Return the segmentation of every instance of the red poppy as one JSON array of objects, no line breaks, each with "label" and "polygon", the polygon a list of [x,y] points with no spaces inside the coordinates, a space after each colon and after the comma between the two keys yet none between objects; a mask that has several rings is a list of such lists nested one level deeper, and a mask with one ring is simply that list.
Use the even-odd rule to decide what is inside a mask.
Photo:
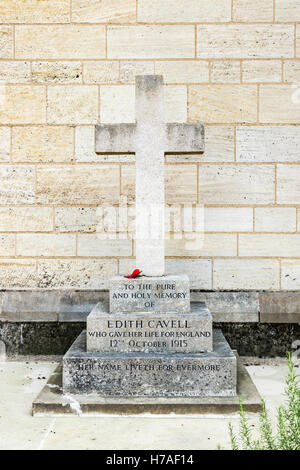
[{"label": "red poppy", "polygon": [[140,269],[135,269],[132,273],[132,274],[124,277],[128,278],[133,279],[140,276],[140,275],[142,271],[138,270]]}]

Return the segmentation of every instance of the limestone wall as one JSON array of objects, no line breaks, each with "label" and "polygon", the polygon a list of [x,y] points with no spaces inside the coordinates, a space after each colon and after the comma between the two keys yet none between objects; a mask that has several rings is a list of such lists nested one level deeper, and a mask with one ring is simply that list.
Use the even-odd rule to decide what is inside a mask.
[{"label": "limestone wall", "polygon": [[163,74],[165,82],[166,116],[167,121],[203,122],[206,127],[206,152],[202,155],[169,155],[166,159],[166,190],[168,204],[205,204],[205,237],[203,246],[192,253],[181,240],[167,240],[168,272],[184,271],[191,276],[193,288],[220,290],[296,290],[300,288],[300,131],[300,0],[82,0],[0,0],[0,287],[9,289],[62,288],[101,289],[106,287],[106,278],[119,272],[125,273],[133,266],[134,244],[131,240],[98,239],[95,233],[99,220],[99,207],[118,204],[121,196],[126,196],[131,203],[134,198],[134,156],[111,156],[95,155],[93,147],[95,123],[129,122],[134,120],[134,78],[136,74]]}]

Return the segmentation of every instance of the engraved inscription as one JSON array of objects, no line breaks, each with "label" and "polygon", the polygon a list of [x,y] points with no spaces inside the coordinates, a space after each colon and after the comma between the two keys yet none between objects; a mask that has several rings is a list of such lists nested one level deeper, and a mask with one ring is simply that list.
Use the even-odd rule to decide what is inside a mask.
[{"label": "engraved inscription", "polygon": [[109,318],[103,316],[89,326],[87,333],[87,338],[89,350],[96,350],[104,352],[196,352],[211,350],[212,333],[211,328],[211,322],[204,322],[192,315],[186,314],[179,318],[173,317],[160,318],[139,315],[143,318],[125,319],[113,319],[111,314]]},{"label": "engraved inscription", "polygon": [[189,288],[189,283],[187,278],[178,279],[173,279],[170,275],[168,281],[162,281],[157,278],[153,278],[150,280],[143,278],[139,280],[128,280],[120,277],[116,280],[112,282],[110,292],[110,301],[111,311],[121,312],[122,311],[126,312],[134,310],[137,311],[151,311],[188,312],[190,299]]}]

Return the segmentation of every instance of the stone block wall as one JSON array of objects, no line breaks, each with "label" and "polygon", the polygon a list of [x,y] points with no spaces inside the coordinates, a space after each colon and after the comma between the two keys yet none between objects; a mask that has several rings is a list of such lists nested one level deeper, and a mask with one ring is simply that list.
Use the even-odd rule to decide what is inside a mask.
[{"label": "stone block wall", "polygon": [[96,155],[93,148],[95,123],[134,122],[134,78],[136,74],[163,74],[165,83],[166,120],[181,122],[203,122],[206,129],[206,149],[204,155],[167,155],[166,160],[166,191],[168,204],[204,204],[205,243],[195,251],[191,251],[182,240],[168,240],[166,248],[168,272],[183,271],[190,275],[194,290],[281,290],[294,291],[300,289],[300,106],[300,0],[101,0],[0,0],[0,289],[106,289],[108,276],[128,272],[134,264],[134,242],[120,239],[99,239],[95,233],[99,222],[99,207],[118,204],[121,197],[134,201],[134,157],[126,155]]}]

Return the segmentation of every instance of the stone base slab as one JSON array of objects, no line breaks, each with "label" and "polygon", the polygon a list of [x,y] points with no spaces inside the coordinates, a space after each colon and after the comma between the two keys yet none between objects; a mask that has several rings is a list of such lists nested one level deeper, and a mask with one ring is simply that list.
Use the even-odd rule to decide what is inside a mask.
[{"label": "stone base slab", "polygon": [[103,397],[186,397],[215,396],[236,396],[236,358],[220,330],[215,330],[213,334],[213,351],[199,354],[181,354],[111,353],[96,353],[86,352],[86,334],[84,330],[63,358],[63,393],[82,394],[96,394]]},{"label": "stone base slab", "polygon": [[190,397],[178,398],[171,397],[167,398],[162,397],[154,398],[115,398],[113,397],[103,398],[93,395],[64,395],[62,389],[62,365],[59,365],[50,377],[48,381],[34,401],[32,405],[32,412],[33,416],[58,416],[67,415],[100,416],[104,414],[109,415],[140,415],[146,413],[156,414],[160,415],[167,414],[188,415],[193,414],[197,415],[210,414],[234,414],[239,412],[239,397],[242,397],[244,410],[248,413],[250,412],[257,413],[261,411],[261,398],[252,380],[237,353],[235,353],[237,361],[237,396],[231,397],[210,397],[192,398]]},{"label": "stone base slab", "polygon": [[122,353],[133,352],[156,353],[197,353],[207,351],[212,351],[212,317],[204,302],[196,302],[191,304],[191,313],[175,314],[165,313],[161,314],[151,313],[133,313],[125,315],[108,312],[108,304],[100,301],[87,318],[87,352],[105,352],[109,353],[118,352]]},{"label": "stone base slab", "polygon": [[176,313],[188,313],[190,310],[190,284],[187,275],[167,275],[160,277],[150,277],[142,276],[132,280],[122,276],[115,276],[110,279],[110,312],[117,313],[141,312]]}]

